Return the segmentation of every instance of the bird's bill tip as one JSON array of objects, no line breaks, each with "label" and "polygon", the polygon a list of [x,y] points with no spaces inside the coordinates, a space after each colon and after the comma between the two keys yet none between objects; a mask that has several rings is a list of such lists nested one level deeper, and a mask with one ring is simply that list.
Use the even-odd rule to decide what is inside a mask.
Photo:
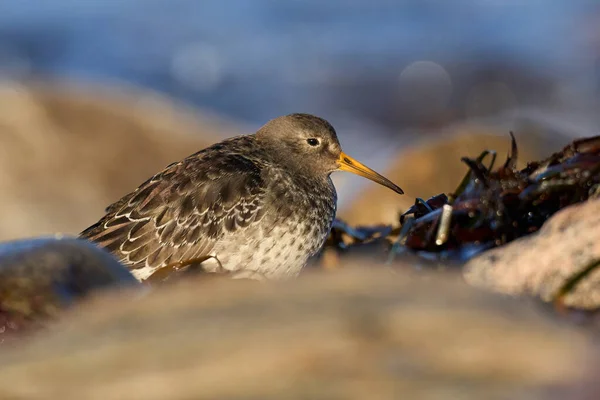
[{"label": "bird's bill tip", "polygon": [[350,172],[366,178],[389,188],[399,194],[404,194],[403,190],[389,180],[373,170],[342,152],[338,159],[339,166],[337,170]]}]

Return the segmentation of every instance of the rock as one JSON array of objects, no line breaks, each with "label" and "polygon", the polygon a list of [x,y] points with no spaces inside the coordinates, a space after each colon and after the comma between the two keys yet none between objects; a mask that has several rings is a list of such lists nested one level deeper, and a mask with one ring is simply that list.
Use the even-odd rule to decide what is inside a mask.
[{"label": "rock", "polygon": [[0,243],[0,341],[4,342],[7,338],[11,338],[18,334],[31,331],[47,324],[49,319],[57,317],[59,313],[91,293],[103,289],[136,286],[140,285],[133,275],[111,255],[88,242],[83,240],[66,238],[38,238],[34,239]]},{"label": "rock", "polygon": [[[512,295],[532,295],[547,301],[552,300],[562,286],[571,278],[591,263],[600,259],[600,200],[596,199],[561,210],[548,220],[537,233],[527,236],[503,246],[486,252],[468,262],[464,268],[464,278],[472,285]],[[582,309],[596,309],[600,307],[600,268],[596,268],[564,297],[563,302],[566,306]]]},{"label": "rock", "polygon": [[[398,224],[398,215],[414,204],[416,196],[425,199],[434,195],[451,192],[455,190],[468,169],[466,165],[460,161],[462,157],[476,157],[484,150],[493,150],[497,152],[496,166],[504,161],[510,148],[509,128],[493,128],[483,125],[460,124],[449,128],[439,135],[437,139],[420,143],[402,150],[389,168],[383,171],[385,176],[402,187],[406,194],[401,196],[380,185],[370,185],[354,200],[346,207],[342,207],[337,216],[352,225]],[[519,168],[524,167],[528,161],[541,159],[562,148],[566,141],[558,135],[545,135],[524,126],[519,130],[514,130],[519,149]]]},{"label": "rock", "polygon": [[587,376],[592,348],[586,336],[537,312],[530,304],[471,288],[456,278],[424,275],[420,278],[363,268],[348,268],[334,272],[316,271],[294,281],[269,283],[222,280],[188,280],[161,286],[144,296],[133,298],[127,293],[97,297],[72,311],[46,334],[14,349],[0,349],[0,397],[36,399],[175,399],[380,399],[580,399],[572,392]]},{"label": "rock", "polygon": [[59,83],[29,83],[3,82],[0,86],[0,194],[0,204],[4,215],[0,223],[0,240],[6,240],[58,233],[76,234],[99,219],[105,208],[171,162],[176,161],[224,137],[239,133],[240,128],[205,114],[194,113],[181,105],[175,104],[152,92],[120,87],[78,86]]}]

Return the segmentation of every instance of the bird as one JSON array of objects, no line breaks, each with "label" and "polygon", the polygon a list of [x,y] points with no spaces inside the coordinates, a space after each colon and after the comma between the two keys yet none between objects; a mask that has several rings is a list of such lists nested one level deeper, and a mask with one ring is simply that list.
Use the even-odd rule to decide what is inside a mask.
[{"label": "bird", "polygon": [[343,152],[335,130],[327,120],[311,114],[295,113],[271,119],[254,133],[232,137],[212,145],[168,166],[106,209],[106,214],[97,222],[80,233],[79,237],[92,242],[116,256],[140,282],[146,280],[165,267],[189,268],[207,273],[222,273],[234,278],[273,280],[297,277],[310,260],[324,246],[337,211],[337,194],[330,175],[336,171],[347,171],[369,179],[403,195],[403,190],[386,178]]}]

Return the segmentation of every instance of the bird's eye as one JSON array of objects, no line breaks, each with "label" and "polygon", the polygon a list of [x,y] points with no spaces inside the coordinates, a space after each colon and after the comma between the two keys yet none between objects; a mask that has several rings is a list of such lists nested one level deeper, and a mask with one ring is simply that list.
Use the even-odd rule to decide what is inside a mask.
[{"label": "bird's eye", "polygon": [[318,139],[314,138],[309,138],[308,140],[307,138],[307,143],[311,146],[317,146],[321,143],[320,142]]}]

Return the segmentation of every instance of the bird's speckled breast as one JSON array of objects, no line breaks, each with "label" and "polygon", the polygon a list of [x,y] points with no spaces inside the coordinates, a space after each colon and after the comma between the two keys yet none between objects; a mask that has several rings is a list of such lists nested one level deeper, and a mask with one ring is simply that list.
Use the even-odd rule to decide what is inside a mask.
[{"label": "bird's speckled breast", "polygon": [[336,212],[337,195],[333,184],[329,178],[317,180],[303,179],[299,177],[293,177],[283,171],[273,171],[278,175],[273,179],[269,179],[273,186],[265,192],[274,197],[265,203],[272,207],[266,211],[260,222],[250,227],[244,234],[232,233],[226,236],[215,246],[214,254],[222,265],[213,262],[212,268],[207,265],[205,269],[222,268],[231,271],[239,271],[239,277],[279,279],[294,277],[298,275],[311,256],[317,253],[324,243],[330,231]]}]

